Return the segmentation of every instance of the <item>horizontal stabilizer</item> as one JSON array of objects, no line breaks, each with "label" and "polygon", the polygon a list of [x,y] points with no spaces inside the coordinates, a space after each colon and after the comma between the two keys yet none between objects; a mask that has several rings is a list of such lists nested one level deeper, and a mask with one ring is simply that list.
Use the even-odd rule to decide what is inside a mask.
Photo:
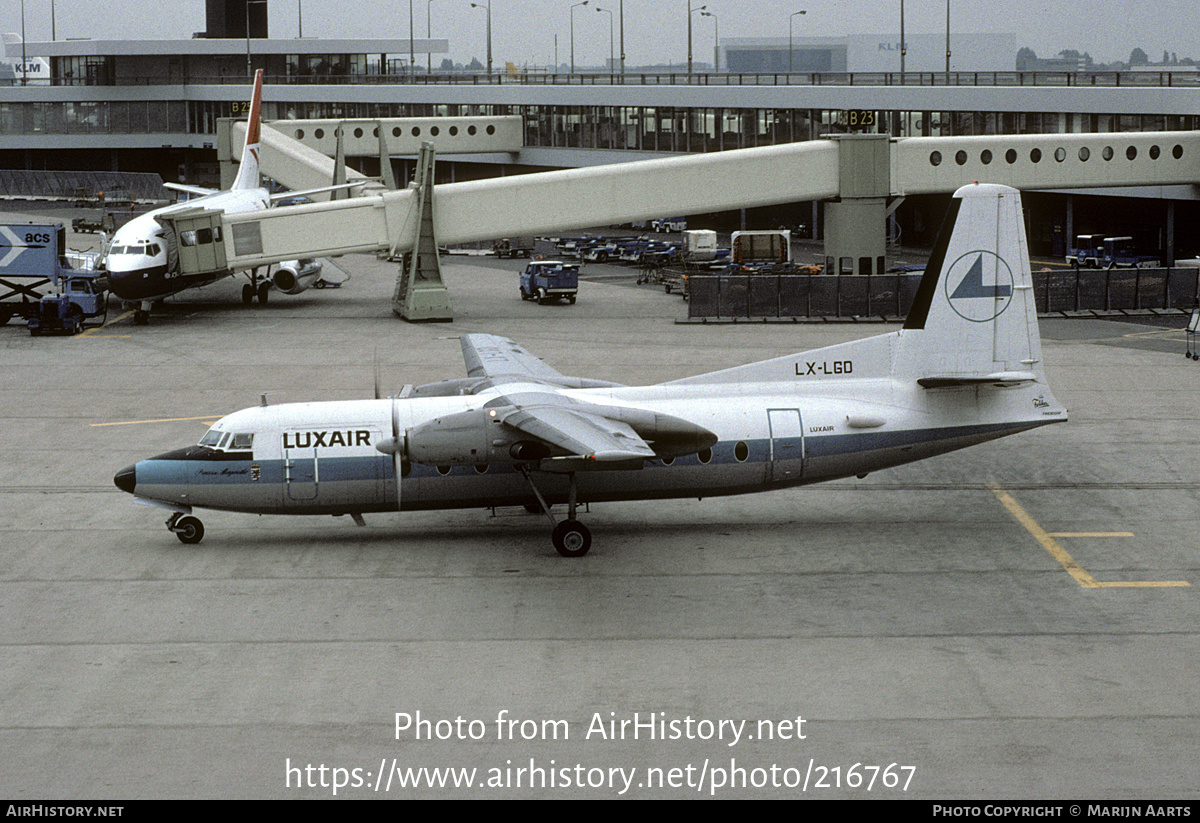
[{"label": "horizontal stabilizer", "polygon": [[163,182],[163,187],[167,189],[197,196],[206,196],[217,192],[217,190],[202,187],[170,182]]},{"label": "horizontal stabilizer", "polygon": [[962,386],[970,386],[994,384],[1000,386],[1010,386],[1037,381],[1037,376],[1032,372],[997,372],[985,375],[964,375],[960,374],[932,375],[917,379],[918,384],[927,389]]}]

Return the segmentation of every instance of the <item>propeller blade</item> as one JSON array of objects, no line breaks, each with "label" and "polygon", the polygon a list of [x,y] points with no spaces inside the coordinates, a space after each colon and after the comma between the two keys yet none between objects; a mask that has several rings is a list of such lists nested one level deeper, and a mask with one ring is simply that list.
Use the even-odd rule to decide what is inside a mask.
[{"label": "propeller blade", "polygon": [[393,441],[397,446],[392,454],[396,485],[397,510],[402,511],[402,480],[405,445],[400,438],[398,412],[398,402],[396,398],[392,398],[392,431]]},{"label": "propeller blade", "polygon": [[380,368],[377,347],[374,353],[374,399],[379,400],[381,397],[380,384]]}]

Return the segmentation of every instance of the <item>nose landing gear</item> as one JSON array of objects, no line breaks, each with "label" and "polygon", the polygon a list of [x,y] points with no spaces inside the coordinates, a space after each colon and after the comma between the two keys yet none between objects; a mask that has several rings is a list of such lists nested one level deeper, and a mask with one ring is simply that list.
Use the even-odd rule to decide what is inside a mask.
[{"label": "nose landing gear", "polygon": [[181,512],[175,512],[166,522],[168,530],[174,533],[183,544],[198,544],[204,538],[204,528],[200,519],[190,515],[185,515]]}]

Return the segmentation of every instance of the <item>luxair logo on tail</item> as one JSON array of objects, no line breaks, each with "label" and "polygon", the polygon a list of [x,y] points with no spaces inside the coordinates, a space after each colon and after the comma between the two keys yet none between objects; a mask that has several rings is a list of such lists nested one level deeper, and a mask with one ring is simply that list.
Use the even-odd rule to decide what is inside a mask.
[{"label": "luxair logo on tail", "polygon": [[958,315],[971,322],[988,322],[1000,315],[1011,303],[1014,289],[1014,277],[1010,267],[1001,257],[988,250],[977,250],[964,253],[951,266],[944,281],[950,306]]}]

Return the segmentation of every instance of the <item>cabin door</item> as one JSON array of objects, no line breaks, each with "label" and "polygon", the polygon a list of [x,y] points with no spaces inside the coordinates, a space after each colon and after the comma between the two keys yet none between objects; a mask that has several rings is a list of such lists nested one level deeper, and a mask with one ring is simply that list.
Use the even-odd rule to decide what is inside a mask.
[{"label": "cabin door", "polygon": [[317,452],[315,448],[287,448],[283,449],[285,482],[287,489],[287,500],[304,501],[316,498],[319,478]]},{"label": "cabin door", "polygon": [[803,431],[799,409],[769,409],[767,413],[770,433],[770,449],[768,467],[768,482],[780,482],[796,480],[802,476],[803,464],[805,455]]}]

